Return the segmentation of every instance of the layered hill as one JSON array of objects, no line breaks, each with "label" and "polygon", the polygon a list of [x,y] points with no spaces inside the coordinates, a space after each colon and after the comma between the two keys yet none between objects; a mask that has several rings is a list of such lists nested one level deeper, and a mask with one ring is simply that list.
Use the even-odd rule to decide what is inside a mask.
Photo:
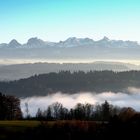
[{"label": "layered hill", "polygon": [[37,75],[31,77],[26,79],[22,79],[17,81],[7,82],[0,82],[0,91],[6,94],[9,94],[14,95],[19,97],[40,96],[46,95],[54,93],[59,92],[70,94],[81,92],[91,92],[96,93],[112,91],[113,92],[122,92],[127,93],[129,91],[127,91],[129,87],[135,87],[139,88],[140,86],[140,71],[131,71],[123,72],[103,71],[91,71],[86,73],[82,71],[76,72],[71,73],[70,71],[62,71],[58,73],[53,73]]},{"label": "layered hill", "polygon": [[8,65],[4,65],[0,66],[0,81],[8,81],[17,80],[30,77],[30,76],[42,74],[53,72],[59,73],[58,72],[63,70],[64,71],[68,71],[73,72],[82,71],[86,72],[93,71],[101,71],[105,70],[120,71],[138,70],[140,70],[140,66],[138,66],[126,63],[114,62],[94,62],[92,63],[61,63],[63,64],[57,63],[36,63],[30,64],[32,63],[24,64]]}]

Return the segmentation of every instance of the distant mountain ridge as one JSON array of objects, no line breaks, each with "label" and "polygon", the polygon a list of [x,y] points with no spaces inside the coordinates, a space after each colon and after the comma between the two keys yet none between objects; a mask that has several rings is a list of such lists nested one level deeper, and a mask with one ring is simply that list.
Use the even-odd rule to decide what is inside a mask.
[{"label": "distant mountain ridge", "polygon": [[44,41],[40,39],[36,38],[38,37],[32,37],[34,38],[30,38],[27,42],[28,43],[23,44],[17,43],[19,42],[15,39],[11,40],[8,44],[4,43],[0,44],[0,48],[11,47],[9,48],[16,47],[20,47],[18,48],[24,47],[22,48],[27,47],[31,48],[36,47],[34,48],[39,47],[51,47],[49,46],[58,47],[75,47],[84,46],[88,45],[86,46],[102,47],[104,46],[105,47],[140,47],[140,44],[139,46],[138,42],[134,41],[130,41],[116,40],[110,40],[109,38],[105,37],[103,39],[96,41],[92,40],[94,39],[86,38],[81,38],[71,37],[65,40],[66,41],[52,42]]},{"label": "distant mountain ridge", "polygon": [[17,60],[22,59],[27,60],[31,59],[40,60],[42,59],[46,61],[44,62],[49,62],[46,60],[53,60],[53,61],[57,60],[61,61],[64,60],[69,61],[77,60],[75,61],[92,60],[129,60],[140,60],[140,54],[139,56],[140,48],[140,44],[137,43],[139,42],[133,41],[113,40],[108,39],[110,38],[104,37],[103,39],[96,41],[89,38],[81,38],[71,37],[67,39],[64,41],[54,42],[44,41],[36,37],[34,38],[30,38],[25,44],[21,44],[16,40],[15,39],[11,41],[8,44],[4,43],[0,44],[0,61],[2,61],[7,62],[5,60],[9,59],[10,60],[15,59]]}]

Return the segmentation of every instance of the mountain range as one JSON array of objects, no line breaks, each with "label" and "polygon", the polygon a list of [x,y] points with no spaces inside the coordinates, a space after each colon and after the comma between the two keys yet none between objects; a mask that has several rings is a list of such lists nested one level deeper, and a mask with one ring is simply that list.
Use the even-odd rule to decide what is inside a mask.
[{"label": "mountain range", "polygon": [[101,40],[95,41],[89,38],[81,38],[71,37],[67,39],[64,41],[56,42],[52,42],[44,41],[35,37],[36,38],[31,38],[24,44],[20,44],[19,42],[14,39],[7,44],[5,43],[0,44],[0,64],[4,64],[8,63],[11,64],[12,60],[21,61],[20,63],[24,63],[23,61],[30,62],[33,60],[35,60],[35,62],[42,62],[41,60],[46,60],[44,61],[43,62],[47,62],[49,61],[54,62],[59,61],[63,62],[63,60],[67,62],[71,62],[76,61],[80,62],[83,61],[94,61],[117,60],[140,60],[140,54],[139,56],[140,49],[140,45],[138,42],[134,41],[113,40],[108,39],[110,38],[105,37]]},{"label": "mountain range", "polygon": [[[52,42],[44,41],[35,37],[36,38],[30,38],[25,44],[21,44],[16,40],[14,39],[8,43],[4,43],[0,44],[0,61],[4,60],[6,64],[5,60],[10,59],[11,61],[14,59],[19,60],[23,59],[25,60],[34,59],[39,60],[44,59],[46,63],[49,60],[61,60],[59,61],[66,60],[71,61],[76,60],[80,62],[80,61],[87,60],[116,60],[139,60],[140,58],[139,51],[140,53],[140,45],[138,42],[134,41],[113,40],[108,39],[110,38],[105,37],[101,40],[95,41],[89,38],[81,38],[71,37],[67,39],[64,41],[56,42]],[[39,62],[41,61],[36,61]]]},{"label": "mountain range", "polygon": [[81,38],[71,37],[65,40],[66,41],[52,42],[44,41],[40,39],[39,39],[36,37],[32,38],[31,38],[27,41],[28,42],[24,44],[20,44],[16,39],[11,40],[8,44],[6,43],[4,43],[0,44],[0,48],[36,48],[40,47],[38,48],[51,47],[75,47],[84,46],[101,47],[140,47],[140,43],[139,45],[138,42],[134,41],[130,41],[116,40],[110,40],[109,38],[105,37],[100,40],[96,41],[92,40],[94,39],[86,38]]}]

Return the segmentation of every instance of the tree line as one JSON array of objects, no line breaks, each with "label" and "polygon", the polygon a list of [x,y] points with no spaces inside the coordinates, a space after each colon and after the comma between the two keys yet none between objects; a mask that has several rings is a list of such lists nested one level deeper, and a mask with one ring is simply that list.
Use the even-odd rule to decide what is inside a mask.
[{"label": "tree line", "polygon": [[18,98],[14,96],[7,95],[0,93],[0,120],[15,120],[20,119],[22,118],[22,114],[20,106],[20,102],[19,98]]},{"label": "tree line", "polygon": [[107,101],[101,104],[97,104],[95,105],[87,103],[83,104],[81,103],[77,103],[74,108],[68,109],[58,102],[56,102],[50,105],[44,110],[41,110],[39,107],[38,109],[35,117],[31,116],[30,116],[27,102],[25,105],[26,107],[25,113],[26,111],[26,116],[24,119],[23,117],[20,105],[20,99],[14,96],[7,95],[0,93],[0,120],[11,120],[26,119],[45,120],[53,120],[51,121],[58,120],[82,120],[89,121],[87,120],[100,121],[109,121],[112,117],[116,116],[119,117],[123,120],[129,119],[130,118],[137,114],[140,115],[134,109],[129,107],[125,108],[121,108],[117,106],[114,106]]},{"label": "tree line", "polygon": [[[69,109],[65,108],[62,104],[57,102],[50,105],[44,110],[38,109],[35,117],[29,116],[28,104],[26,102],[26,111],[27,115],[26,118],[22,118],[22,113],[20,107],[20,100],[16,97],[7,95],[0,93],[0,120],[13,120],[22,119],[29,120],[27,119],[34,120],[38,120],[41,122],[39,126],[35,127],[29,127],[23,126],[23,129],[18,129],[19,127],[9,127],[0,126],[0,138],[5,139],[28,139],[45,139],[49,138],[54,139],[59,139],[66,140],[64,139],[75,140],[79,139],[83,140],[87,140],[96,139],[94,140],[103,139],[110,139],[114,138],[114,135],[116,139],[124,138],[128,137],[132,139],[136,139],[139,135],[140,125],[140,113],[135,111],[134,109],[129,107],[123,108],[118,107],[111,104],[107,101],[103,102],[102,104],[98,104],[94,105],[86,103],[84,104],[80,103],[76,104],[73,108]],[[58,121],[60,120],[66,120],[64,121]],[[47,121],[54,121],[50,122]]]},{"label": "tree line", "polygon": [[72,94],[70,93],[85,92],[102,92],[106,91],[119,92],[125,91],[128,92],[127,89],[129,87],[140,87],[140,71],[127,71],[123,72],[103,71],[91,71],[87,72],[79,71],[75,72],[65,71],[61,71],[58,73],[51,73],[47,74],[35,75],[29,78],[15,81],[7,82],[0,82],[0,88],[1,92],[14,95],[18,97],[23,97],[36,96],[45,95],[61,91],[62,92]]},{"label": "tree line", "polygon": [[36,114],[35,119],[40,120],[77,120],[94,121],[107,121],[107,122],[111,120],[112,118],[116,118],[116,117],[122,120],[123,121],[125,121],[129,119],[135,115],[138,114],[133,108],[129,107],[125,107],[121,108],[117,106],[114,106],[107,101],[105,101],[105,102],[101,104],[97,104],[95,105],[87,103],[83,104],[81,103],[77,103],[74,108],[68,109],[64,107],[63,106],[61,103],[57,102],[50,105],[48,107],[46,110],[41,110],[39,107]]}]

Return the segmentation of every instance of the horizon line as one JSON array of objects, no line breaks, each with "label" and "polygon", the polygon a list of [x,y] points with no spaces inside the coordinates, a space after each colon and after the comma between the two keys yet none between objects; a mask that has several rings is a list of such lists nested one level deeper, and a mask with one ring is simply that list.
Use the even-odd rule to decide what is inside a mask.
[{"label": "horizon line", "polygon": [[110,41],[125,41],[123,42],[127,41],[136,42],[139,44],[140,44],[140,41],[136,40],[124,39],[113,39],[106,36],[101,37],[100,39],[96,39],[89,37],[78,37],[74,36],[68,37],[65,39],[57,41],[53,41],[41,39],[41,37],[35,36],[33,37],[31,37],[26,40],[26,42],[22,43],[21,43],[15,38],[14,38],[7,42],[0,42],[0,44],[8,44],[12,41],[15,40],[22,45],[26,44],[29,40],[30,39],[39,39],[45,42],[47,42],[58,43],[62,41],[63,42],[71,38],[82,39],[86,39],[87,38],[92,40],[96,42],[97,41],[103,40],[104,39],[108,39]]}]

